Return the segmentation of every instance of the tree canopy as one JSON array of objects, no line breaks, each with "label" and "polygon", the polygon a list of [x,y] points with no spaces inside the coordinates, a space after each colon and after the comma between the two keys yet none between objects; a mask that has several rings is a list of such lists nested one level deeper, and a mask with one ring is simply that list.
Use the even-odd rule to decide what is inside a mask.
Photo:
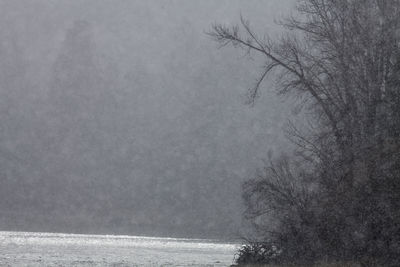
[{"label": "tree canopy", "polygon": [[241,17],[240,26],[229,27],[219,24],[214,25],[210,35],[223,46],[230,44],[257,55],[264,60],[263,70],[255,85],[249,91],[249,103],[254,103],[259,95],[264,79],[271,76],[275,81],[277,92],[286,96],[296,96],[307,117],[307,123],[301,126],[289,122],[287,129],[288,136],[297,148],[292,156],[273,161],[255,178],[244,184],[244,198],[248,208],[247,214],[263,234],[263,242],[267,241],[282,248],[281,260],[294,262],[314,262],[321,259],[342,260],[377,260],[382,264],[392,263],[399,258],[400,208],[400,141],[400,92],[399,88],[400,52],[399,45],[400,1],[364,0],[304,0],[297,3],[296,14],[279,22],[285,30],[280,38],[276,39],[255,32],[248,21]]}]

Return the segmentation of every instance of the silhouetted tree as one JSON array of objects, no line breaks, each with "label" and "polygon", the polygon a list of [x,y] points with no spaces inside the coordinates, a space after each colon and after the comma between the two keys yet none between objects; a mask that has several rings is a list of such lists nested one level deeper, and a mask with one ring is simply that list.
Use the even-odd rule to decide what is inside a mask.
[{"label": "silhouetted tree", "polygon": [[288,125],[288,137],[298,146],[292,158],[271,163],[264,173],[244,184],[244,194],[250,216],[260,225],[260,215],[267,214],[275,220],[275,225],[266,220],[268,229],[264,229],[265,239],[272,240],[282,247],[282,258],[288,261],[311,262],[322,259],[347,260],[376,259],[382,264],[393,263],[400,255],[400,231],[399,122],[400,93],[399,80],[400,51],[399,46],[400,12],[400,2],[393,0],[304,0],[298,2],[296,10],[299,14],[279,22],[288,31],[276,42],[267,36],[254,33],[247,20],[241,19],[241,26],[229,27],[215,24],[210,35],[222,45],[230,44],[259,55],[265,62],[261,75],[254,87],[249,90],[249,103],[255,103],[263,80],[271,73],[275,79],[277,91],[284,95],[296,95],[301,101],[300,105],[310,111],[306,130],[301,130],[292,123]]}]

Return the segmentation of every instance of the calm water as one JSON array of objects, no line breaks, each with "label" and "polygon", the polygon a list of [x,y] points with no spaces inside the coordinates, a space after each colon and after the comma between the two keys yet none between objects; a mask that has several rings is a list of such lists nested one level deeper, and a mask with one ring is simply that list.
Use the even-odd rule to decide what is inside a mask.
[{"label": "calm water", "polygon": [[232,264],[234,253],[239,245],[219,243],[208,240],[148,237],[103,235],[89,235],[46,233],[14,232],[0,232],[0,266],[7,266],[228,266]]}]

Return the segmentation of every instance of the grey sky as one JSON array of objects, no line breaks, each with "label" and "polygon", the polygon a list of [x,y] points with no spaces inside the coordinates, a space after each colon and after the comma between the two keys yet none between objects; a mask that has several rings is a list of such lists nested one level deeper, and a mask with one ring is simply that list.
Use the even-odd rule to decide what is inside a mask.
[{"label": "grey sky", "polygon": [[[240,183],[254,173],[254,169],[271,149],[278,153],[285,150],[281,128],[290,112],[266,83],[262,97],[254,108],[244,105],[243,96],[258,74],[260,61],[249,58],[243,52],[232,49],[219,49],[206,33],[213,23],[238,24],[241,15],[250,20],[255,29],[275,33],[279,30],[273,21],[288,13],[294,1],[263,0],[239,1],[49,1],[0,1],[0,41],[1,70],[2,138],[0,143],[3,153],[3,168],[10,178],[2,181],[4,190],[14,188],[18,191],[12,201],[2,203],[1,210],[5,215],[13,210],[9,220],[0,222],[0,227],[7,229],[13,224],[25,229],[84,231],[134,232],[143,231],[165,234],[209,235],[230,224],[229,232],[222,235],[232,235],[240,226]],[[30,211],[22,210],[28,201],[32,206]],[[26,196],[24,186],[29,188],[30,195]]]}]

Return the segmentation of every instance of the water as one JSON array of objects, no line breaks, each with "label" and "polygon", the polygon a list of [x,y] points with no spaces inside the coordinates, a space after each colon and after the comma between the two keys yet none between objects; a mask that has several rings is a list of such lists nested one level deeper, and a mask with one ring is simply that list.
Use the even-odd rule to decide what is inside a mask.
[{"label": "water", "polygon": [[212,240],[167,238],[132,236],[98,235],[65,234],[53,233],[9,232],[0,232],[0,266],[7,266],[228,266],[232,264],[234,254],[239,245],[235,244],[221,243]]}]

